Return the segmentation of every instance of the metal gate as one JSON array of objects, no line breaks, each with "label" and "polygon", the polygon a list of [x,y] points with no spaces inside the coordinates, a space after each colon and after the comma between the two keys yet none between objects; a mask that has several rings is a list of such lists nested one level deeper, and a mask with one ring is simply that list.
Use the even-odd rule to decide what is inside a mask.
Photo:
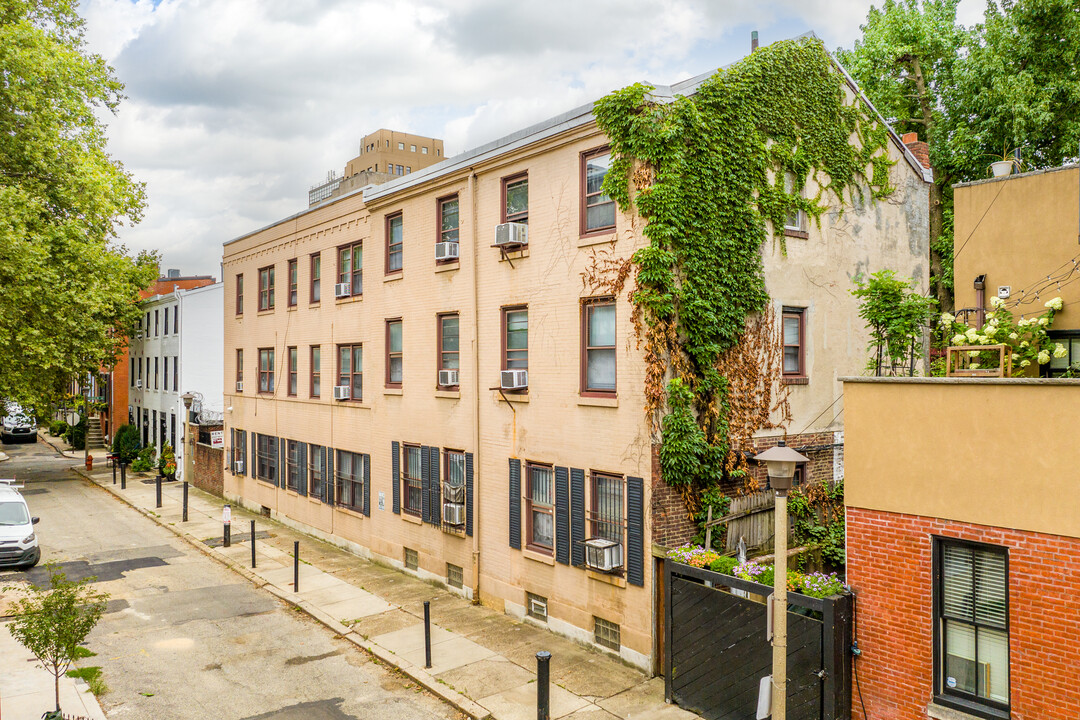
[{"label": "metal gate", "polygon": [[[666,618],[666,691],[669,700],[710,720],[754,720],[761,678],[772,674],[772,647],[766,635],[766,606],[763,602],[731,593],[730,588],[761,597],[771,592],[770,587],[667,561],[665,565]],[[849,596],[822,600],[789,593],[787,716],[790,720],[837,720],[850,717],[850,631],[851,601]]]}]

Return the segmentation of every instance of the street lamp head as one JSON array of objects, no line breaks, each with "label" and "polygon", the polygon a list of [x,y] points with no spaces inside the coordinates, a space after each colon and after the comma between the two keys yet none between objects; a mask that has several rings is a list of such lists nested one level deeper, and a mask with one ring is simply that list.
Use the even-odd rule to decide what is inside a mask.
[{"label": "street lamp head", "polygon": [[806,462],[810,459],[795,450],[787,447],[783,440],[778,445],[758,454],[754,459],[759,462],[765,462],[771,486],[778,491],[788,491],[791,487],[797,464],[801,462]]},{"label": "street lamp head", "polygon": [[186,410],[190,410],[191,408],[194,397],[194,394],[190,392],[184,392],[181,396],[184,406]]}]

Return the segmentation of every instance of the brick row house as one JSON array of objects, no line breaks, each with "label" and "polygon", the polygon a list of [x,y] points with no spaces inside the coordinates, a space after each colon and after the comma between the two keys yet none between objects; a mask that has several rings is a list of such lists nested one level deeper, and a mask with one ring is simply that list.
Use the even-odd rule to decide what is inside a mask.
[{"label": "brick row house", "polygon": [[[635,339],[629,300],[591,290],[583,279],[598,257],[627,258],[645,243],[641,218],[621,213],[599,189],[611,159],[589,104],[409,175],[341,194],[224,245],[226,430],[225,496],[368,557],[439,582],[463,595],[609,651],[646,670],[656,670],[655,544],[672,544],[687,530],[686,513],[656,473],[656,441],[643,414],[645,361]],[[763,247],[766,282],[784,326],[794,422],[828,458],[821,470],[831,478],[839,422],[831,408],[840,392],[837,377],[863,368],[866,339],[849,288],[856,272],[889,267],[926,285],[928,175],[898,138],[890,137],[894,201],[827,212],[819,225],[793,216],[785,256],[774,243]],[[672,87],[657,88],[653,95],[692,93],[707,74]]]}]

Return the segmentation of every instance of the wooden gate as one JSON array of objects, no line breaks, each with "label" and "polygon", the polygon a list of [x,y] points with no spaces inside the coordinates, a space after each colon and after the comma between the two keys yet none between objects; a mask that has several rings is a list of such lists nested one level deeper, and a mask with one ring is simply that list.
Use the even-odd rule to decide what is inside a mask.
[{"label": "wooden gate", "polygon": [[[665,560],[666,699],[711,720],[754,720],[761,677],[772,675],[772,647],[766,636],[766,605],[753,596],[763,597],[772,592],[770,587]],[[789,593],[787,717],[791,720],[842,720],[850,718],[850,639],[852,604],[850,595],[822,600]],[[731,588],[752,596],[743,598],[731,592]]]}]

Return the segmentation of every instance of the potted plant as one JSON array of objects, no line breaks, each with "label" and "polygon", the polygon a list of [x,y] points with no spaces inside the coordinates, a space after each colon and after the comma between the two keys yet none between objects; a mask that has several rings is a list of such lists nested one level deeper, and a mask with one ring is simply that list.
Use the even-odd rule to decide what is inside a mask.
[{"label": "potted plant", "polygon": [[175,459],[175,455],[172,446],[166,442],[162,449],[158,461],[158,467],[160,472],[167,480],[174,480],[177,467]]},{"label": "potted plant", "polygon": [[992,172],[993,177],[1002,177],[1010,175],[1015,168],[1018,172],[1021,169],[1022,163],[1015,150],[1008,150],[1007,146],[1003,146],[1003,152],[1001,156],[994,155],[988,156],[996,159],[989,166]]}]

